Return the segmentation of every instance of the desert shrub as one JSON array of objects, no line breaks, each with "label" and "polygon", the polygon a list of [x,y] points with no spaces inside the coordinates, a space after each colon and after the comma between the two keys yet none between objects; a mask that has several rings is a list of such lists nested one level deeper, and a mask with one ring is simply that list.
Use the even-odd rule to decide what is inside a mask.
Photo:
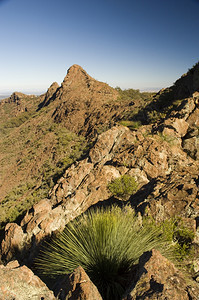
[{"label": "desert shrub", "polygon": [[151,100],[154,93],[148,92],[140,92],[140,90],[138,89],[126,89],[122,90],[120,87],[116,87],[116,89],[119,93],[119,100],[125,101],[126,100],[142,100],[147,101]]},{"label": "desert shrub", "polygon": [[118,178],[117,178],[108,184],[108,188],[111,193],[115,196],[122,199],[127,200],[130,196],[136,192],[138,187],[138,183],[136,182],[135,178],[126,174],[122,176]]},{"label": "desert shrub", "polygon": [[161,120],[164,120],[166,116],[166,113],[163,111],[152,110],[152,111],[147,112],[147,117],[149,122],[151,123],[155,123]]},{"label": "desert shrub", "polygon": [[32,115],[28,112],[24,112],[22,113],[18,116],[11,118],[9,120],[8,119],[4,125],[5,128],[12,128],[21,126],[22,124],[28,120],[31,116]]},{"label": "desert shrub", "polygon": [[48,276],[58,276],[62,274],[71,273],[77,266],[82,266],[98,289],[104,300],[120,299],[128,283],[128,276],[134,267],[138,262],[139,257],[146,251],[150,251],[152,248],[156,248],[165,253],[169,252],[169,248],[162,238],[159,230],[146,226],[141,226],[130,207],[126,207],[122,209],[117,207],[113,207],[108,209],[103,209],[91,210],[67,225],[63,232],[49,242],[45,244],[35,263],[41,274]]},{"label": "desert shrub", "polygon": [[127,127],[132,130],[135,129],[137,129],[142,126],[142,123],[139,121],[137,121],[123,120],[119,122],[120,124]]},{"label": "desert shrub", "polygon": [[23,185],[24,189],[24,190],[17,188],[14,189],[5,197],[1,203],[0,208],[0,230],[1,230],[5,227],[6,223],[16,222],[17,219],[29,209],[31,208],[31,207],[35,202],[31,196],[32,195],[29,195],[21,201],[19,200],[22,195],[25,191],[26,185]]},{"label": "desert shrub", "polygon": [[177,218],[166,219],[160,226],[162,230],[163,234],[168,241],[174,244],[174,246],[173,250],[177,259],[181,261],[185,259],[191,254],[192,250],[192,244],[195,235],[193,230],[192,230],[186,226],[181,219],[176,217]]}]

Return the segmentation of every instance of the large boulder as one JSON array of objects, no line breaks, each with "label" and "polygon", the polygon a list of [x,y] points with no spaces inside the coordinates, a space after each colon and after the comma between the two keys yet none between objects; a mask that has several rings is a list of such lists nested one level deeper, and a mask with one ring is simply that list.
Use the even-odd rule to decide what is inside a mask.
[{"label": "large boulder", "polygon": [[166,176],[159,177],[155,180],[144,187],[142,191],[133,197],[132,198],[132,203],[135,208],[143,214],[147,211],[151,216],[158,221],[162,221],[166,218],[171,218],[176,216],[180,217],[191,218],[194,220],[199,217],[199,200],[198,179],[199,181],[198,172],[198,168],[195,164],[193,167],[185,167],[180,170],[174,171],[170,174]]},{"label": "large boulder", "polygon": [[145,252],[140,258],[139,262],[139,266],[136,281],[129,289],[129,290],[123,298],[123,300],[130,300],[143,299],[147,300],[151,299],[156,300],[156,299],[161,300],[169,299],[176,300],[197,300],[199,293],[199,287],[193,282],[191,283],[186,276],[179,271],[169,260],[162,256],[160,252],[154,249],[149,252]]},{"label": "large boulder", "polygon": [[97,288],[92,282],[84,270],[80,265],[79,267],[74,270],[71,274],[66,276],[58,282],[57,282],[55,290],[55,295],[57,295],[58,299],[63,300],[102,300],[102,298]]},{"label": "large boulder", "polygon": [[3,300],[13,300],[11,299],[20,300],[30,299],[33,300],[54,300],[55,298],[53,292],[48,289],[46,285],[42,282],[40,278],[35,275],[30,269],[25,266],[19,266],[18,261],[13,261],[6,265],[7,266],[0,265],[0,299]]},{"label": "large boulder", "polygon": [[65,223],[64,213],[61,206],[53,207],[49,200],[43,198],[39,203],[34,205],[26,214],[19,225],[12,223],[8,223],[5,228],[5,236],[2,242],[1,246],[1,250],[2,260],[7,262],[13,258],[15,258],[19,260],[27,263],[31,263],[33,258],[37,252],[37,249],[41,241],[55,232],[63,230]]}]

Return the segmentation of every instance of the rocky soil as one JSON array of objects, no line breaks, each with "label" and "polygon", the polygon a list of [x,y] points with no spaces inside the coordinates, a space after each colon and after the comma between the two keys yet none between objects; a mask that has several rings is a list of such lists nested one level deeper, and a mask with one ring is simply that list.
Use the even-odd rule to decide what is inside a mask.
[{"label": "rocky soil", "polygon": [[[98,82],[88,75],[81,67],[74,65],[69,70],[61,86],[56,83],[52,84],[46,94],[40,97],[38,111],[48,109],[54,121],[62,123],[67,129],[78,134],[82,134],[92,141],[89,151],[85,156],[68,167],[49,192],[49,195],[36,204],[16,223],[8,223],[5,227],[4,234],[1,244],[1,257],[2,263],[0,270],[1,274],[0,293],[1,299],[55,299],[102,299],[97,289],[81,267],[77,268],[73,273],[68,275],[53,287],[53,292],[29,269],[43,241],[58,232],[63,230],[66,224],[93,206],[117,204],[130,204],[140,216],[152,216],[157,222],[177,216],[195,233],[193,266],[192,275],[187,277],[171,262],[154,249],[149,253],[144,253],[140,258],[136,273],[122,300],[137,299],[199,299],[199,167],[199,84],[198,65],[190,72],[177,81],[174,87],[169,89],[168,94],[172,89],[173,100],[179,100],[165,118],[133,130],[121,125],[117,124],[116,120],[120,120],[123,112],[131,109],[138,108],[139,104],[135,102],[133,108],[125,101],[123,107],[117,101],[119,92],[111,88],[106,84]],[[124,174],[128,174],[136,179],[138,186],[137,192],[125,200],[112,196],[107,187],[108,183]],[[15,93],[7,102],[20,102],[20,94]],[[103,126],[103,133],[99,132]]]}]

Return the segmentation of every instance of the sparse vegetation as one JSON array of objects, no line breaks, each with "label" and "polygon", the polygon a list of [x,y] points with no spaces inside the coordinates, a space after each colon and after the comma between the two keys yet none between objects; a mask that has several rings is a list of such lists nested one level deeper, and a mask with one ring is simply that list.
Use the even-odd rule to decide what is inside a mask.
[{"label": "sparse vegetation", "polygon": [[145,102],[151,101],[152,98],[155,93],[149,92],[140,92],[140,90],[138,89],[126,89],[122,90],[120,87],[116,87],[116,89],[119,93],[120,97],[119,96],[119,100],[137,100],[142,100],[147,101]]},{"label": "sparse vegetation", "polygon": [[192,244],[195,235],[193,230],[186,226],[186,225],[182,220],[181,218],[177,217],[175,218],[167,219],[163,222],[160,225],[161,228],[166,239],[172,243],[174,243],[174,247],[175,257],[179,260],[181,261],[185,259],[191,254],[192,248]]},{"label": "sparse vegetation", "polygon": [[[26,114],[22,113],[19,117],[10,119],[8,123],[9,127],[5,127],[6,132],[1,134],[0,151],[3,155],[0,163],[2,175],[2,180],[8,172],[11,172],[13,180],[10,184],[11,188],[0,204],[0,225],[2,229],[7,222],[13,222],[36,202],[43,198],[48,197],[49,190],[54,185],[56,181],[71,164],[85,154],[88,149],[88,144],[84,138],[69,131],[60,124],[54,123],[52,119],[47,119],[38,113],[34,120],[24,117]],[[31,124],[36,121],[35,127]],[[28,185],[31,181],[32,186]]]},{"label": "sparse vegetation", "polygon": [[24,112],[19,115],[15,117],[11,118],[3,124],[0,126],[3,128],[11,128],[18,127],[28,120],[32,115],[30,115],[32,114],[28,112]]},{"label": "sparse vegetation", "polygon": [[158,137],[163,141],[165,141],[171,145],[174,145],[177,140],[178,139],[174,136],[161,133],[158,133]]},{"label": "sparse vegetation", "polygon": [[123,120],[119,122],[119,124],[127,127],[132,130],[140,128],[142,125],[140,121],[135,121]]},{"label": "sparse vegetation", "polygon": [[135,178],[126,174],[122,176],[118,178],[117,178],[108,184],[108,188],[111,193],[116,197],[120,198],[124,200],[128,200],[129,197],[136,192],[138,187],[138,183],[136,182]]},{"label": "sparse vegetation", "polygon": [[[13,189],[12,191],[8,193],[1,203],[0,208],[0,230],[4,228],[5,224],[9,222],[13,222],[22,214],[27,210],[31,208],[31,207],[35,202],[36,201],[30,194],[26,197],[22,197],[27,194],[25,193],[27,193],[34,188],[33,183],[31,182],[27,182],[29,183],[22,184]],[[21,201],[21,196],[23,199],[23,201]]]},{"label": "sparse vegetation", "polygon": [[166,116],[166,112],[156,111],[158,110],[151,110],[153,111],[149,111],[147,114],[147,118],[150,124],[151,123],[155,123],[159,121],[164,120]]}]

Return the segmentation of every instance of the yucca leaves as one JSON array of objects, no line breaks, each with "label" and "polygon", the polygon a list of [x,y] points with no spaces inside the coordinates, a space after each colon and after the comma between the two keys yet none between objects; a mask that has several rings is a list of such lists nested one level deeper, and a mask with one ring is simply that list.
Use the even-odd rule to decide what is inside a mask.
[{"label": "yucca leaves", "polygon": [[70,273],[77,267],[81,265],[98,288],[104,299],[119,299],[124,291],[128,275],[132,268],[138,261],[139,257],[146,251],[156,248],[166,250],[165,243],[161,235],[160,231],[151,226],[140,226],[138,220],[135,216],[132,209],[128,207],[122,209],[118,207],[113,207],[108,209],[91,210],[67,225],[64,231],[58,237],[54,239],[44,247],[37,259],[36,264],[40,271],[49,276],[53,276]]}]

